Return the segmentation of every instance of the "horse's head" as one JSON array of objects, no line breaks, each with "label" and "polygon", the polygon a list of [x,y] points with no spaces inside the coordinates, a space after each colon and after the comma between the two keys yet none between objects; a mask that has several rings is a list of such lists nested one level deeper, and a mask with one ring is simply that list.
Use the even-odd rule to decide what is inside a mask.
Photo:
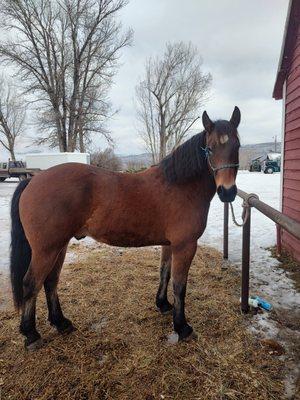
[{"label": "horse's head", "polygon": [[240,144],[237,129],[240,122],[241,115],[238,107],[235,107],[232,115],[230,121],[225,120],[211,121],[205,110],[203,113],[202,120],[206,133],[206,147],[205,149],[209,168],[214,175],[215,182],[217,187],[217,192],[221,201],[224,202],[233,202],[237,193],[237,188],[235,183],[239,162],[239,150]]}]

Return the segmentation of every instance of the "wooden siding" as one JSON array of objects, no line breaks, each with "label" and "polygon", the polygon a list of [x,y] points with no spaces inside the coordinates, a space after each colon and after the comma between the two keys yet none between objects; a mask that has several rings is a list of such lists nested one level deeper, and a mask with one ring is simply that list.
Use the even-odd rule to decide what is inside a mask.
[{"label": "wooden siding", "polygon": [[[283,213],[300,222],[300,26],[297,33],[297,37],[286,82],[285,115],[284,159],[283,170],[283,190],[282,197]],[[300,262],[300,240],[296,239],[285,231],[282,232],[282,246],[296,259]]]}]

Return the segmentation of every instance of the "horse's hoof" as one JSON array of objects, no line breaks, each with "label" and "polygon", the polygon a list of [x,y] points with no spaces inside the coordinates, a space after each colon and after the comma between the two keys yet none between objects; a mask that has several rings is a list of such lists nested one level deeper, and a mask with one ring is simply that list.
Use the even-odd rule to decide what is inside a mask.
[{"label": "horse's hoof", "polygon": [[171,345],[177,344],[179,341],[179,337],[177,333],[175,332],[173,332],[167,336],[167,343]]},{"label": "horse's hoof", "polygon": [[61,334],[66,335],[71,333],[77,329],[73,326],[73,325],[71,321],[67,319],[64,320],[60,323],[62,324],[56,325],[57,331]]},{"label": "horse's hoof", "polygon": [[179,341],[182,341],[189,342],[196,339],[197,337],[196,333],[194,332],[192,327],[187,324],[180,330],[179,335]]},{"label": "horse's hoof", "polygon": [[198,336],[193,330],[192,333],[188,336],[183,338],[179,338],[180,341],[187,342],[197,341],[198,337]]},{"label": "horse's hoof", "polygon": [[175,332],[171,333],[173,334],[168,335],[167,340],[168,344],[176,344],[181,342],[185,342],[190,343],[188,342],[196,341],[198,337],[196,333],[193,331],[187,336],[180,336]]},{"label": "horse's hoof", "polygon": [[25,340],[25,348],[28,352],[33,352],[37,350],[42,347],[43,343],[43,340],[40,338],[35,341],[29,344],[28,345]]}]

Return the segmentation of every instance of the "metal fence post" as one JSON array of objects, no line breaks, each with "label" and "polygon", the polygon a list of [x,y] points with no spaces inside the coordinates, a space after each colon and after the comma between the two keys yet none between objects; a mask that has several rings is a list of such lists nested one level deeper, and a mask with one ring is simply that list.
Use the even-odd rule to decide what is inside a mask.
[{"label": "metal fence post", "polygon": [[224,259],[228,259],[228,229],[229,211],[229,203],[225,202],[224,205],[224,212],[223,231],[223,257]]},{"label": "metal fence post", "polygon": [[250,239],[251,217],[251,207],[248,205],[245,206],[248,207],[248,217],[243,226],[242,243],[242,276],[241,299],[241,308],[242,312],[247,313],[249,310],[248,297],[249,299],[249,276],[250,254]]},{"label": "metal fence post", "polygon": [[281,256],[282,254],[282,239],[281,235],[282,233],[281,226],[278,224],[276,224],[277,239],[276,242],[276,250],[277,256]]}]

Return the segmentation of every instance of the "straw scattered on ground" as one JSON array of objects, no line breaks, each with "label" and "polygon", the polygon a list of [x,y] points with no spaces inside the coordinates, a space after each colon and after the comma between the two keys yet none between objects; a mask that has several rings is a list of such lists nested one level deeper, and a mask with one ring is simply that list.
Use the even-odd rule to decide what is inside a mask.
[{"label": "straw scattered on ground", "polygon": [[239,277],[233,269],[221,270],[222,260],[219,253],[211,249],[202,248],[198,251],[190,271],[186,305],[188,319],[198,334],[198,341],[170,345],[166,339],[172,330],[172,316],[161,316],[156,310],[154,303],[158,280],[159,248],[153,248],[120,250],[101,245],[92,250],[78,246],[79,251],[88,254],[65,266],[62,275],[59,292],[65,315],[71,319],[78,330],[68,336],[60,336],[48,323],[44,295],[40,295],[38,303],[38,328],[44,338],[44,347],[33,353],[26,353],[23,347],[23,339],[18,332],[19,319],[10,304],[7,311],[1,311],[0,324],[0,388],[3,399],[40,399],[106,399],[115,400],[196,399],[200,400],[223,399],[283,399],[282,366],[280,355],[272,347],[272,342],[263,342],[252,337],[247,331],[245,321],[251,317],[241,315],[239,311]]}]

